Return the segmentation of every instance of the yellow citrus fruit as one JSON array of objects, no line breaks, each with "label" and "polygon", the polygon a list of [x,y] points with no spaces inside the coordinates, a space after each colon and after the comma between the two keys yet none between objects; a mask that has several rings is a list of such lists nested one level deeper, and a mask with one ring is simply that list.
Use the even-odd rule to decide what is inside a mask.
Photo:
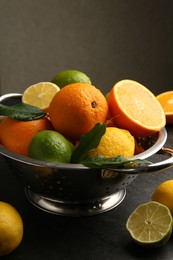
[{"label": "yellow citrus fruit", "polygon": [[165,126],[166,122],[165,115],[163,109],[158,101],[152,92],[148,89],[139,83],[135,81],[131,80],[121,80],[114,85],[110,92],[108,101],[110,113],[117,127],[129,130],[134,136],[147,136],[152,134],[158,131]]},{"label": "yellow citrus fruit", "polygon": [[104,135],[103,135],[97,148],[92,150],[89,152],[89,156],[92,157],[98,155],[102,155],[106,157],[110,157],[123,156],[126,158],[132,157],[134,155],[135,147],[135,142],[134,138],[130,133],[129,131],[122,129],[121,129],[114,127],[106,127],[106,131]]},{"label": "yellow citrus fruit", "polygon": [[0,201],[0,256],[3,256],[8,254],[18,247],[22,240],[23,236],[23,222],[21,216],[13,206],[5,202]]},{"label": "yellow citrus fruit", "polygon": [[168,208],[162,204],[158,203],[159,202],[150,201],[139,206],[135,209],[129,217],[126,223],[126,227],[133,240],[139,244],[145,247],[159,247],[165,245],[168,241],[172,233],[172,224],[173,224],[171,212],[170,212],[169,208]]},{"label": "yellow citrus fruit", "polygon": [[56,75],[54,77],[52,80],[52,82],[56,84],[61,88],[67,85],[74,83],[81,82],[91,84],[91,81],[89,77],[84,73],[80,71],[76,70],[65,70],[60,72]]},{"label": "yellow citrus fruit", "polygon": [[94,127],[96,123],[104,123],[106,120],[108,112],[108,105],[106,99],[99,89],[89,84],[85,83],[75,83],[66,86],[61,89],[55,96],[51,102],[48,110],[49,112],[50,120],[55,130],[57,131],[66,137],[71,140],[79,140],[81,135],[85,134],[89,131]]},{"label": "yellow citrus fruit", "polygon": [[157,99],[160,103],[163,108],[164,111],[166,116],[166,122],[169,124],[173,124],[173,90],[171,91],[164,92],[160,94],[157,96],[156,97]]},{"label": "yellow citrus fruit", "polygon": [[54,96],[60,89],[57,85],[52,83],[53,82],[41,82],[36,84],[35,84],[28,87],[24,92],[22,96],[22,102],[38,107],[43,110],[47,108],[48,108],[49,105],[51,101]]},{"label": "yellow citrus fruit", "polygon": [[173,216],[173,180],[168,180],[163,182],[162,182],[155,190],[152,195],[152,200],[163,204],[169,208]]},{"label": "yellow citrus fruit", "polygon": [[59,133],[55,131],[51,130],[45,130],[38,132],[32,139],[29,145],[28,153],[29,157],[40,160],[52,162],[69,163],[71,158],[71,156],[73,149],[73,144],[70,142],[63,136]]}]

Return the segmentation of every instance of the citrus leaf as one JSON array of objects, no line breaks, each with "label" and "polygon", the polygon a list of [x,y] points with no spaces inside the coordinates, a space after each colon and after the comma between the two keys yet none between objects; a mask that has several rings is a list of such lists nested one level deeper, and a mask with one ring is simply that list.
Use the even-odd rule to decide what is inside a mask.
[{"label": "citrus leaf", "polygon": [[24,121],[29,121],[38,119],[44,116],[45,116],[45,112],[42,110],[34,106],[29,105],[21,102],[22,103],[15,104],[17,105],[12,105],[12,106],[0,104],[0,115],[9,117],[17,120]]},{"label": "citrus leaf", "polygon": [[106,130],[106,125],[101,123],[97,123],[89,132],[84,135],[81,136],[79,145],[75,148],[72,154],[71,161],[71,163],[80,163],[86,156],[89,151],[96,148],[99,144],[101,138],[104,134]]},{"label": "citrus leaf", "polygon": [[109,168],[116,169],[120,168],[129,169],[134,169],[142,165],[150,164],[150,162],[146,160],[139,159],[135,159],[133,160],[127,159],[122,156],[119,156],[108,158],[101,155],[97,155],[94,157],[89,157],[85,159],[80,163],[84,164],[86,167],[95,168],[100,168],[104,169]]}]

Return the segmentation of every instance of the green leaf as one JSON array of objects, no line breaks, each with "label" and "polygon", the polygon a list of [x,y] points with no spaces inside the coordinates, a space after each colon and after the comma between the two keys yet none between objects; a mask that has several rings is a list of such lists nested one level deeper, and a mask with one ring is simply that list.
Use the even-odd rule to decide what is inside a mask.
[{"label": "green leaf", "polygon": [[109,168],[115,169],[118,168],[133,169],[138,167],[142,165],[150,164],[150,162],[146,160],[139,159],[135,159],[133,160],[127,159],[122,156],[119,156],[108,158],[101,155],[98,155],[94,157],[89,157],[85,159],[80,163],[84,164],[86,167],[95,168],[100,168],[104,169]]},{"label": "green leaf", "polygon": [[76,147],[72,154],[71,161],[71,163],[80,163],[86,156],[90,150],[95,149],[98,145],[102,136],[103,136],[106,130],[106,126],[105,124],[97,123],[93,128],[92,130],[85,134],[86,135],[81,136],[79,145]]},{"label": "green leaf", "polygon": [[12,106],[0,104],[0,115],[9,117],[17,120],[24,121],[29,121],[38,119],[44,116],[45,116],[45,112],[42,110],[34,106],[29,105],[24,103],[18,103],[20,104],[12,105]]}]

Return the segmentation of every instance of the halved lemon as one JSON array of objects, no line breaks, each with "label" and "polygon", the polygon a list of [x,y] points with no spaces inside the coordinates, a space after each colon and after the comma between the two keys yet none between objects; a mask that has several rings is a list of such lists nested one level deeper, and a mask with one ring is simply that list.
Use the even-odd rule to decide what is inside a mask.
[{"label": "halved lemon", "polygon": [[48,108],[51,101],[55,95],[60,89],[57,85],[51,82],[41,82],[37,83],[28,87],[24,92],[22,96],[22,102],[38,107],[44,110]]}]

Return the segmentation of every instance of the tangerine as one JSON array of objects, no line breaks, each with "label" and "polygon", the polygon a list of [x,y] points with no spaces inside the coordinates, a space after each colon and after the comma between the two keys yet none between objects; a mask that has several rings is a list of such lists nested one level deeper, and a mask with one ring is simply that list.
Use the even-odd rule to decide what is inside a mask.
[{"label": "tangerine", "polygon": [[101,92],[101,91],[94,86],[86,83],[75,83],[66,86],[61,89],[54,97],[50,104],[49,109],[49,114],[50,120],[55,130],[59,132],[67,138],[71,140],[79,140],[80,136],[88,132],[94,127],[96,123],[104,123],[107,117],[108,109],[108,105],[105,96]]},{"label": "tangerine", "polygon": [[161,130],[165,126],[166,122],[165,115],[163,109],[158,101],[152,92],[141,84],[135,81],[131,80],[122,80],[117,82],[111,90],[108,101],[110,113],[117,127],[126,129],[130,131],[133,136],[147,136]]},{"label": "tangerine", "polygon": [[0,125],[0,142],[4,147],[13,152],[17,153],[21,155],[28,156],[28,147],[31,140],[34,135],[38,132],[42,130],[48,129],[52,129],[52,126],[49,120],[45,117],[37,120],[29,121],[19,121],[11,118],[5,117],[2,121]]}]

